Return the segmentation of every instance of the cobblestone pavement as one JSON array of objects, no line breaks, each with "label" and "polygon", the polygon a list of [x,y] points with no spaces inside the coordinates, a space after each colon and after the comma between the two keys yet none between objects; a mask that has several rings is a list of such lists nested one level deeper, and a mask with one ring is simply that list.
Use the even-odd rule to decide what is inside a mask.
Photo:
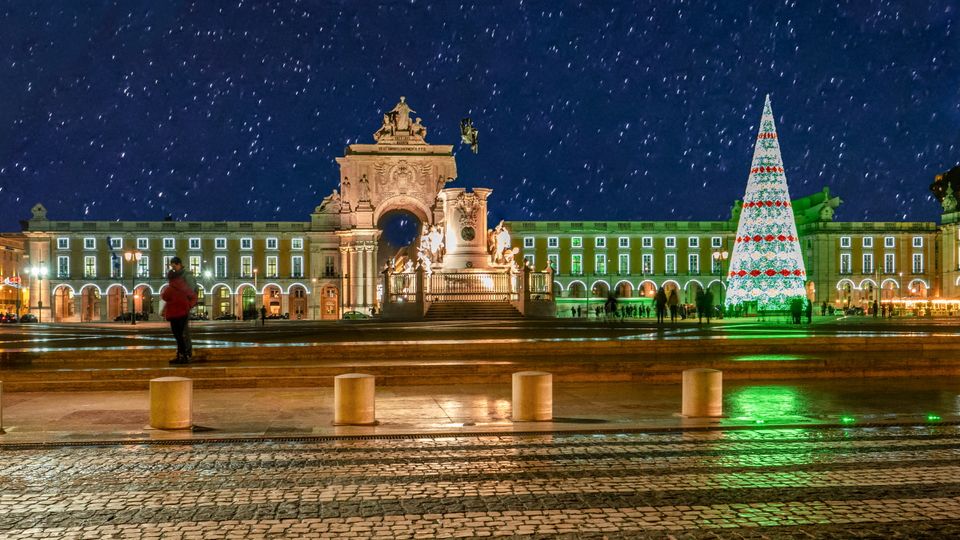
[{"label": "cobblestone pavement", "polygon": [[0,450],[0,537],[12,539],[55,538],[359,538],[542,537],[577,538],[946,538],[960,535],[960,427],[932,426],[902,428],[776,429],[580,435],[570,434],[210,442],[193,444],[146,444],[10,448]]}]

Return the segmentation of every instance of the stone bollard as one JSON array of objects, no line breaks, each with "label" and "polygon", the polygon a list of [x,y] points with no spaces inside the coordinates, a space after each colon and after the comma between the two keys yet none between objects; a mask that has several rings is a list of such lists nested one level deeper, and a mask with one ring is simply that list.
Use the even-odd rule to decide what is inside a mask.
[{"label": "stone bollard", "polygon": [[334,392],[335,409],[334,414],[334,425],[376,425],[375,414],[375,379],[373,375],[357,373],[340,374],[335,377]]},{"label": "stone bollard", "polygon": [[550,421],[553,417],[552,375],[546,372],[534,371],[513,372],[512,379],[512,421]]},{"label": "stone bollard", "polygon": [[722,417],[722,371],[713,369],[701,368],[683,370],[682,379],[682,417]]},{"label": "stone bollard", "polygon": [[150,379],[150,424],[152,428],[165,430],[188,429],[192,428],[192,379],[172,376]]}]

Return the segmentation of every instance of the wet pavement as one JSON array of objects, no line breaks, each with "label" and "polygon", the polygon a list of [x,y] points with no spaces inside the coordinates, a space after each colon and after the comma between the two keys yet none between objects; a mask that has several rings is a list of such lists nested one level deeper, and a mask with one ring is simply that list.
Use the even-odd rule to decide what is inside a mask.
[{"label": "wet pavement", "polygon": [[922,427],[777,429],[655,433],[425,436],[407,438],[263,440],[186,444],[137,444],[31,448],[0,452],[0,537],[12,539],[57,538],[441,538],[480,536],[582,538],[945,538],[960,536],[959,429],[951,426]]},{"label": "wet pavement", "polygon": [[[569,340],[655,340],[815,338],[826,336],[835,337],[960,336],[960,326],[955,319],[875,319],[871,317],[815,317],[812,325],[792,325],[778,319],[760,322],[755,319],[725,319],[702,325],[692,319],[658,327],[653,320],[600,321],[593,319],[559,319],[547,321],[506,320],[502,321],[439,321],[400,323],[386,323],[375,320],[319,322],[307,321],[269,321],[264,328],[255,323],[222,321],[190,323],[195,345],[200,348],[251,347],[276,345],[309,347],[331,343],[450,342],[465,343],[489,340],[531,341],[536,340],[562,341]],[[132,349],[141,350],[169,348],[173,342],[168,326],[159,322],[147,322],[135,326],[118,323],[99,323],[0,325],[0,352],[45,352]]]}]

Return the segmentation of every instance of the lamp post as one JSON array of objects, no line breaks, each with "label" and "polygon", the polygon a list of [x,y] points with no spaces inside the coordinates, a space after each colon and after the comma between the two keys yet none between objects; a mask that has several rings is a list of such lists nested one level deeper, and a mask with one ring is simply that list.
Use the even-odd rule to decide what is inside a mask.
[{"label": "lamp post", "polygon": [[[722,278],[725,274],[725,267],[724,269],[725,262],[729,257],[729,253],[725,246],[715,248],[712,254],[713,259],[717,261],[719,273]],[[723,298],[722,301],[725,302],[725,298]]]},{"label": "lamp post", "polygon": [[135,284],[136,273],[138,266],[138,264],[142,257],[142,252],[138,250],[133,250],[124,252],[124,258],[127,262],[131,262],[132,266],[130,274],[131,278],[131,296],[130,303],[131,325],[136,325],[135,298],[134,290]]},{"label": "lamp post", "polygon": [[317,320],[317,280],[316,276],[311,279],[312,283],[311,296],[312,298],[313,320]]},{"label": "lamp post", "polygon": [[902,287],[903,273],[902,271],[897,274],[899,275],[898,290],[899,300],[901,304],[900,309],[900,314],[902,314],[902,311],[905,306],[903,306],[903,294]]},{"label": "lamp post", "polygon": [[[209,269],[205,269],[202,273],[204,289],[203,315],[208,319],[212,319],[212,309],[208,310],[208,300],[212,304],[216,299],[213,297],[207,298],[211,293],[210,286],[212,273]],[[206,262],[204,262],[204,267],[206,267]]]},{"label": "lamp post", "polygon": [[39,282],[37,286],[38,296],[37,306],[38,310],[38,323],[42,323],[42,307],[43,309],[42,294],[43,278],[47,275],[48,271],[42,259],[37,266],[31,266],[29,273]]},{"label": "lamp post", "polygon": [[[260,296],[260,292],[258,286],[258,269],[253,267],[254,282],[255,296],[255,300],[254,307],[255,311],[258,311],[258,305],[261,301]],[[255,314],[254,318],[257,318],[258,314]]]}]

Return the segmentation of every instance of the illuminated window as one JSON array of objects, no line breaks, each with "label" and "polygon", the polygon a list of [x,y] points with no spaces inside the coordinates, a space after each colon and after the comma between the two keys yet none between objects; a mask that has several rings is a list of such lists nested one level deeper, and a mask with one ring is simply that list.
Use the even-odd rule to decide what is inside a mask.
[{"label": "illuminated window", "polygon": [[912,242],[913,247],[923,247],[923,237],[921,236],[914,236],[913,239],[913,244]]},{"label": "illuminated window", "polygon": [[524,258],[524,263],[525,265],[530,267],[535,268],[535,259],[533,254],[526,254],[522,257]]},{"label": "illuminated window", "polygon": [[619,237],[618,242],[618,247],[621,248],[629,248],[630,246],[630,238],[628,237]]},{"label": "illuminated window", "polygon": [[842,253],[840,256],[840,263],[839,274],[851,274],[851,253]]},{"label": "illuminated window", "polygon": [[253,248],[253,243],[252,238],[246,237],[242,238],[241,237],[240,246],[241,250],[252,250]]},{"label": "illuminated window", "polygon": [[722,247],[722,237],[718,237],[714,236],[716,237],[711,237],[711,247],[714,248],[718,248]]},{"label": "illuminated window", "polygon": [[699,275],[700,271],[699,262],[699,254],[690,254],[688,258],[688,273],[691,275]]},{"label": "illuminated window", "polygon": [[84,256],[84,278],[96,278],[96,256]]},{"label": "illuminated window", "polygon": [[120,249],[122,249],[122,238],[117,238],[111,237],[109,240],[110,244],[110,248],[115,250]]},{"label": "illuminated window", "polygon": [[895,246],[895,237],[892,236],[888,236],[884,238],[884,247],[889,248],[894,248]]},{"label": "illuminated window", "polygon": [[597,254],[595,257],[595,274],[601,275],[606,274],[606,254]]},{"label": "illuminated window", "polygon": [[215,241],[215,249],[222,250],[227,249],[227,239],[225,238],[216,238]]},{"label": "illuminated window", "polygon": [[291,273],[291,277],[298,278],[303,276],[303,256],[293,256],[291,260],[292,266]]},{"label": "illuminated window", "polygon": [[699,238],[697,237],[689,237],[688,240],[688,247],[695,248],[699,247]]},{"label": "illuminated window", "polygon": [[278,262],[278,256],[267,256],[266,259],[266,277],[279,277]]},{"label": "illuminated window", "polygon": [[222,278],[227,277],[227,258],[224,256],[215,256],[215,277]]},{"label": "illuminated window", "polygon": [[535,239],[532,237],[524,237],[523,240],[523,247],[527,249],[532,248],[534,248]]},{"label": "illuminated window", "polygon": [[175,239],[173,238],[163,238],[163,249],[166,250],[174,250],[175,248]]},{"label": "illuminated window", "polygon": [[653,254],[642,254],[642,273],[645,275],[654,273],[653,258]]},{"label": "illuminated window", "polygon": [[149,267],[149,256],[142,255],[140,259],[137,263],[137,276],[145,278],[150,276]]},{"label": "illuminated window", "polygon": [[862,238],[862,247],[867,248],[873,248],[873,238],[868,236],[866,236]]},{"label": "illuminated window", "polygon": [[604,237],[596,237],[595,240],[595,247],[600,248],[605,248],[606,246],[606,238]]},{"label": "illuminated window", "polygon": [[70,270],[70,258],[67,256],[58,256],[57,273],[57,278],[69,278]]},{"label": "illuminated window", "polygon": [[548,265],[552,268],[554,272],[558,272],[559,268],[559,254],[548,254],[547,257],[548,261]]},{"label": "illuminated window", "polygon": [[665,255],[665,273],[668,275],[676,275],[676,254],[671,253]]},{"label": "illuminated window", "polygon": [[303,248],[303,239],[301,238],[295,238],[291,239],[291,249],[294,250],[302,250]]},{"label": "illuminated window", "polygon": [[571,257],[571,275],[583,275],[582,254],[573,254]]},{"label": "illuminated window", "polygon": [[642,248],[652,248],[653,246],[653,237],[646,236],[641,238],[641,244]]},{"label": "illuminated window", "polygon": [[137,238],[137,249],[140,250],[145,250],[149,249],[149,242],[148,238]]},{"label": "illuminated window", "polygon": [[622,253],[618,255],[618,273],[621,275],[630,275],[630,255],[628,254]]},{"label": "illuminated window", "polygon": [[190,238],[189,241],[189,249],[192,250],[200,250],[201,248],[201,239],[199,238]]},{"label": "illuminated window", "polygon": [[840,247],[843,248],[850,248],[851,246],[851,237],[847,236],[842,236],[844,237],[840,237]]},{"label": "illuminated window", "polygon": [[862,273],[867,274],[873,273],[873,253],[864,253],[862,260],[863,265]]},{"label": "illuminated window", "polygon": [[69,249],[69,238],[63,237],[59,237],[61,238],[57,238],[57,248],[60,249]]},{"label": "illuminated window", "polygon": [[245,278],[252,277],[253,273],[252,256],[241,256],[240,277]]},{"label": "illuminated window", "polygon": [[924,272],[923,258],[923,254],[913,254],[913,274],[920,274]]},{"label": "illuminated window", "polygon": [[202,270],[201,257],[195,255],[188,258],[188,267],[190,272],[195,276],[199,276]]},{"label": "illuminated window", "polygon": [[554,249],[559,248],[559,241],[558,237],[548,237],[547,242],[547,246],[548,248],[552,248]]},{"label": "illuminated window", "polygon": [[581,248],[582,246],[582,237],[576,236],[575,237],[571,237],[571,247],[574,248]]},{"label": "illuminated window", "polygon": [[92,250],[96,249],[96,240],[95,238],[91,238],[87,237],[89,238],[84,238],[84,249],[87,250]]},{"label": "illuminated window", "polygon": [[665,240],[665,247],[668,248],[675,248],[676,246],[676,237],[666,237]]},{"label": "illuminated window", "polygon": [[277,250],[278,248],[278,239],[275,237],[270,237],[266,239],[266,249],[271,250]]},{"label": "illuminated window", "polygon": [[886,253],[884,256],[884,274],[891,274],[895,273],[895,258],[894,254],[890,253]]}]

